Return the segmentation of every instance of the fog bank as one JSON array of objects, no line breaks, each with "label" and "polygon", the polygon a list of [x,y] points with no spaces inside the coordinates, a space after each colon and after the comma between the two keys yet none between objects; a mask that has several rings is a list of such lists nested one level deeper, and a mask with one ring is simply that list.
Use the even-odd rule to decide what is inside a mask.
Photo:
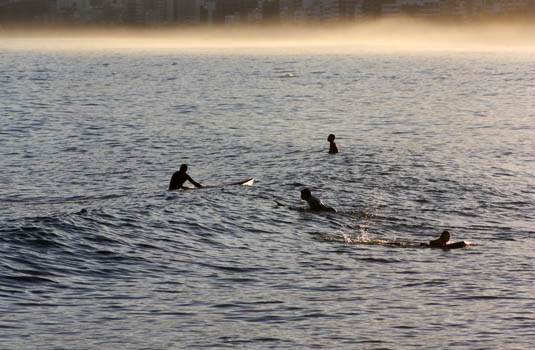
[{"label": "fog bank", "polygon": [[13,30],[0,32],[0,49],[59,51],[122,51],[171,52],[175,51],[200,52],[223,51],[229,53],[279,52],[288,54],[309,53],[323,54],[334,53],[348,53],[366,50],[451,51],[535,51],[535,24],[526,22],[490,22],[471,24],[435,23],[398,18],[351,25],[321,26],[283,26],[221,27],[158,29],[127,29],[123,28],[89,29],[85,28],[34,30]]}]

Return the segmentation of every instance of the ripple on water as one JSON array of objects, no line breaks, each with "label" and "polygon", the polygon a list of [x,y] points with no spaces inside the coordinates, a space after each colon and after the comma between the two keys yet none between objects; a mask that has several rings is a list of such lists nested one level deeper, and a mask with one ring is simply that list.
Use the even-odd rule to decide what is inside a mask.
[{"label": "ripple on water", "polygon": [[[474,54],[372,54],[304,56],[137,54],[54,55],[5,53],[0,56],[2,70],[10,76],[0,88],[5,117],[0,122],[1,143],[5,151],[0,159],[0,246],[0,327],[9,330],[3,339],[9,347],[98,348],[105,343],[120,348],[165,348],[180,343],[181,347],[322,348],[419,348],[498,349],[529,348],[533,335],[528,310],[532,309],[533,196],[531,150],[533,78],[532,58]],[[255,186],[167,192],[168,179],[181,163],[188,163],[190,176],[204,185],[219,185],[255,176]],[[473,242],[467,250],[420,249],[418,244],[436,238],[443,228],[451,231],[453,239]],[[338,213],[311,213],[299,196],[305,186]],[[329,156],[326,136],[335,132],[341,153]]]}]

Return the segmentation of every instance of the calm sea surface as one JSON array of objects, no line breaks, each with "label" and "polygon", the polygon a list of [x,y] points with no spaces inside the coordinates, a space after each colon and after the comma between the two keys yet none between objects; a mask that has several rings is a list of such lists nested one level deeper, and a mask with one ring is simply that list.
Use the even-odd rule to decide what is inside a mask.
[{"label": "calm sea surface", "polygon": [[[116,52],[84,53],[0,49],[0,349],[430,349],[530,349],[535,339],[535,53],[464,52],[367,52],[333,55],[252,53],[248,54]],[[189,174],[202,185],[219,185],[255,177],[255,186],[231,186],[192,191],[166,192],[171,175],[183,163],[189,164]],[[426,242],[445,229],[451,230],[453,241],[471,241],[469,248],[446,251],[391,244],[397,242]],[[307,212],[298,194],[306,186],[327,204],[338,208],[338,213]],[[327,154],[329,133],[334,133],[341,153]]]}]

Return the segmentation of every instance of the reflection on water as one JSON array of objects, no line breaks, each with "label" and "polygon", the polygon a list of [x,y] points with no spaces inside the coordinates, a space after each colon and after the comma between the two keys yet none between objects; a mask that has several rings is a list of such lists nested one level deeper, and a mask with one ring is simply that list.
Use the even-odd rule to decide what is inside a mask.
[{"label": "reflection on water", "polygon": [[[230,55],[226,49],[205,54],[177,52],[57,52],[16,50],[32,46],[20,38],[0,42],[0,144],[4,153],[0,159],[0,327],[7,329],[0,337],[4,348],[203,348],[389,348],[509,349],[529,348],[535,336],[532,325],[535,182],[533,175],[535,73],[532,53],[434,52],[368,51],[349,54],[297,55],[287,48],[278,54]],[[168,193],[169,178],[183,162],[189,165],[188,173],[202,184],[219,185],[254,177],[254,186],[227,186]],[[454,240],[474,242],[467,250],[417,249],[415,245],[436,238],[444,228],[450,230]],[[299,192],[306,187],[338,213],[316,213],[306,209]],[[341,153],[329,155],[328,134],[334,133]]]}]

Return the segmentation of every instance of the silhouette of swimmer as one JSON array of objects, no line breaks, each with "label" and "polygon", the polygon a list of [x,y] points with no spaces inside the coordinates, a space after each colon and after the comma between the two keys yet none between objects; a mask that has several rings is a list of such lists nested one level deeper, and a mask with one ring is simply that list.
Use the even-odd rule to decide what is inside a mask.
[{"label": "silhouette of swimmer", "polygon": [[321,200],[311,195],[311,191],[307,188],[306,188],[301,191],[301,199],[307,201],[309,205],[311,210],[316,211],[323,211],[336,212],[336,209],[331,207],[327,207]]},{"label": "silhouette of swimmer", "polygon": [[335,154],[339,152],[339,150],[337,144],[333,141],[335,140],[335,136],[334,134],[330,134],[327,140],[329,141],[330,145],[329,150],[329,154]]},{"label": "silhouette of swimmer", "polygon": [[193,180],[190,176],[186,173],[188,168],[186,164],[182,164],[179,171],[176,171],[172,176],[169,186],[169,190],[174,190],[182,188],[185,181],[188,181],[194,185],[196,187],[201,189],[202,185]]},{"label": "silhouette of swimmer", "polygon": [[452,243],[448,243],[450,239],[450,232],[446,230],[445,230],[441,233],[440,237],[434,240],[429,241],[429,243],[422,243],[419,245],[423,247],[436,248],[449,249],[462,248],[467,246],[467,243],[463,241]]}]

